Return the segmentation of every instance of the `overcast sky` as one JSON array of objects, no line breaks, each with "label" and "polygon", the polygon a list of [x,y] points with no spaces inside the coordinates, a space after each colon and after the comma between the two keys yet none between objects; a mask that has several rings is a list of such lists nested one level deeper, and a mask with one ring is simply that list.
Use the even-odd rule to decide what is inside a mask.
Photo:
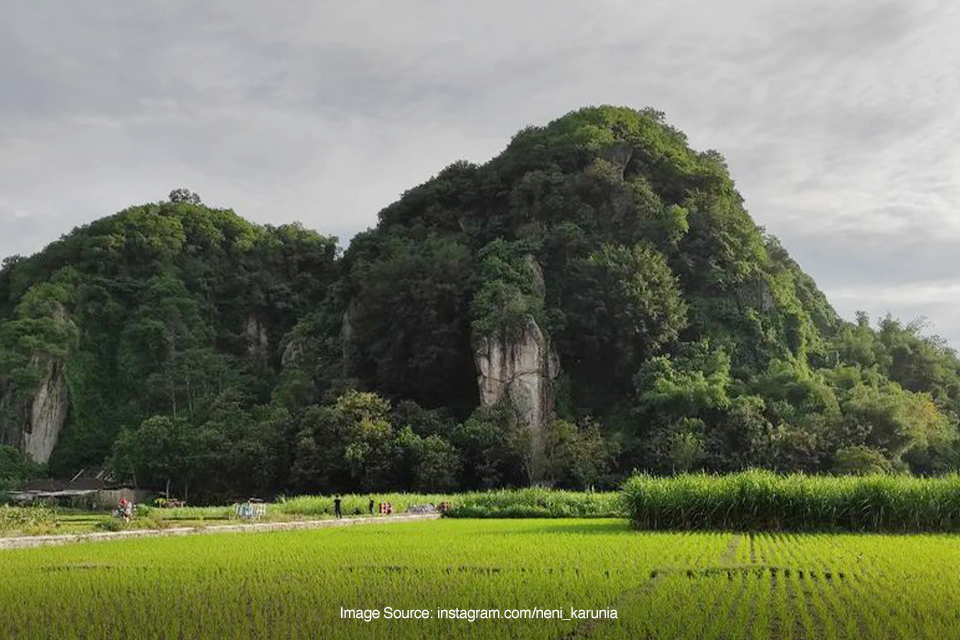
[{"label": "overcast sky", "polygon": [[960,348],[960,18],[958,3],[945,0],[712,1],[664,0],[544,0],[220,1],[0,0],[0,256],[33,253],[72,228],[133,204],[163,199],[173,187],[184,186],[257,222],[298,221],[348,242],[354,233],[375,224],[377,211],[457,158],[481,163],[498,153],[521,126],[546,122],[585,104],[612,104],[661,109],[697,149],[721,150],[755,220],[780,238],[846,318],[858,309],[913,318],[926,315],[937,332]]}]

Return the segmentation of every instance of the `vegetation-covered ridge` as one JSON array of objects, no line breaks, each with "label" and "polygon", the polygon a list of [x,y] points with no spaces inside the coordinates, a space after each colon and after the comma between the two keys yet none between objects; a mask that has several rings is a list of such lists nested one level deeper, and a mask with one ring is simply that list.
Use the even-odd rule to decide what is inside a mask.
[{"label": "vegetation-covered ridge", "polygon": [[719,153],[690,150],[685,138],[656,111],[597,106],[573,112],[545,126],[522,129],[499,156],[482,165],[457,162],[380,212],[378,226],[358,235],[341,255],[334,240],[296,225],[258,226],[179,189],[168,201],[137,206],[75,230],[33,257],[7,259],[0,274],[0,402],[1,484],[14,484],[32,470],[13,450],[25,452],[58,476],[105,463],[140,486],[210,500],[245,494],[385,490],[446,491],[544,483],[562,487],[613,486],[632,472],[731,471],[757,466],[782,471],[944,473],[958,469],[959,362],[943,342],[896,320],[844,322],[781,245],[751,220]]}]

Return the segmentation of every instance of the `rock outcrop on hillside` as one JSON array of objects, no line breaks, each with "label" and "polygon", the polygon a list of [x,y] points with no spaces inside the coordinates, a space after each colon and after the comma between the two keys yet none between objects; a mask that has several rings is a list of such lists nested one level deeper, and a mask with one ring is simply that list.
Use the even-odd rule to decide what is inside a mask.
[{"label": "rock outcrop on hillside", "polygon": [[481,404],[487,406],[506,401],[514,412],[519,425],[526,430],[530,438],[530,450],[527,472],[533,484],[543,479],[544,431],[555,417],[556,381],[560,373],[559,359],[548,338],[531,317],[522,330],[513,335],[503,334],[479,338],[475,355]]},{"label": "rock outcrop on hillside", "polygon": [[259,317],[253,314],[249,314],[246,319],[244,330],[244,336],[247,342],[248,352],[250,356],[262,359],[268,357],[270,346],[269,338],[266,326]]},{"label": "rock outcrop on hillside", "polygon": [[0,427],[0,444],[10,445],[22,451],[38,463],[46,463],[57,443],[67,418],[69,407],[69,398],[65,374],[65,362],[60,359],[35,356],[30,365],[42,373],[42,378],[34,390],[28,392],[9,385],[0,385]]},{"label": "rock outcrop on hillside", "polygon": [[23,439],[22,450],[37,462],[46,464],[57,443],[68,414],[69,402],[64,361],[54,359],[47,362],[45,376],[36,392],[30,405],[29,418],[22,435]]}]

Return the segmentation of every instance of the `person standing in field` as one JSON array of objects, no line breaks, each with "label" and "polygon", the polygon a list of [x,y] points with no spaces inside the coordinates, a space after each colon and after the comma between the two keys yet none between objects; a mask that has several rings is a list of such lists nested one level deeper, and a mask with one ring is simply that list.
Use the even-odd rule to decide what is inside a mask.
[{"label": "person standing in field", "polygon": [[338,494],[337,494],[334,499],[335,518],[342,518],[341,499],[340,495]]},{"label": "person standing in field", "polygon": [[371,496],[369,499],[369,504],[368,506],[370,515],[373,515],[374,513],[375,502],[373,497]]}]

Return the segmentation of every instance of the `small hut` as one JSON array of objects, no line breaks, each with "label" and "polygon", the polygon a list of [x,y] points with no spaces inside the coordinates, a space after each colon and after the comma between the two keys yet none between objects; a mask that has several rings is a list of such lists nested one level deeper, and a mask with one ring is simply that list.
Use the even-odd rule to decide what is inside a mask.
[{"label": "small hut", "polygon": [[109,510],[114,508],[122,498],[137,504],[147,498],[148,493],[116,482],[102,469],[87,470],[83,469],[71,479],[42,479],[29,482],[19,491],[11,492],[10,497],[13,502],[21,504],[41,504],[91,510]]}]

